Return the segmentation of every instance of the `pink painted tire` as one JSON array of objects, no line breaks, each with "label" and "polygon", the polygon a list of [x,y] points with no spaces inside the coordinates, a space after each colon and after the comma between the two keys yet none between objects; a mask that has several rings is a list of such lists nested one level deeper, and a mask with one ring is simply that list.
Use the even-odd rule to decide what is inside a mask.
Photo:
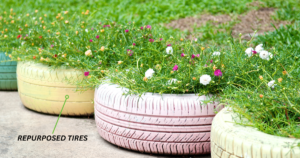
[{"label": "pink painted tire", "polygon": [[95,89],[95,118],[98,131],[102,138],[118,146],[131,150],[155,154],[180,155],[193,155],[206,154],[210,153],[210,136],[211,124],[215,114],[215,110],[218,111],[222,108],[215,102],[204,105],[202,101],[208,98],[204,96],[198,96],[194,94],[174,95],[176,94],[163,94],[162,96],[158,94],[147,93],[140,98],[134,95],[128,96],[122,94],[127,90],[120,88],[116,85],[104,84]]}]

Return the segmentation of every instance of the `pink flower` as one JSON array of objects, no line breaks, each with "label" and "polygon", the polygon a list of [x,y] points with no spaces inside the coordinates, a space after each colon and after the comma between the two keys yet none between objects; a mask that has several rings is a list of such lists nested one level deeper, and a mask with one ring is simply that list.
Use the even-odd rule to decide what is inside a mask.
[{"label": "pink flower", "polygon": [[96,38],[99,39],[99,35],[97,35]]},{"label": "pink flower", "polygon": [[152,28],[151,25],[147,25],[146,28],[151,29]]},{"label": "pink flower", "polygon": [[124,31],[127,33],[130,31],[127,29]]},{"label": "pink flower", "polygon": [[133,46],[136,46],[135,42],[134,44],[133,42]]},{"label": "pink flower", "polygon": [[104,29],[106,27],[110,27],[110,25],[103,25]]},{"label": "pink flower", "polygon": [[94,28],[91,28],[91,30],[94,30]]},{"label": "pink flower", "polygon": [[191,59],[195,58],[195,56],[196,55],[192,54]]},{"label": "pink flower", "polygon": [[91,40],[90,38],[89,42],[93,42],[92,38]]},{"label": "pink flower", "polygon": [[161,41],[164,39],[160,38],[160,42]]},{"label": "pink flower", "polygon": [[222,76],[222,73],[220,69],[217,69],[214,71],[214,75],[217,76]]},{"label": "pink flower", "polygon": [[213,63],[213,60],[210,60],[210,63]]},{"label": "pink flower", "polygon": [[84,72],[85,77],[86,76],[90,75],[89,74],[88,70],[87,72]]},{"label": "pink flower", "polygon": [[182,52],[181,57],[184,57],[186,55],[183,53]]},{"label": "pink flower", "polygon": [[166,45],[169,46],[171,46],[171,44]]},{"label": "pink flower", "polygon": [[140,27],[141,30],[143,30],[143,27]]},{"label": "pink flower", "polygon": [[154,42],[154,39],[149,39],[149,42],[152,42],[150,43]]},{"label": "pink flower", "polygon": [[176,65],[173,67],[173,71],[177,71],[178,69],[178,65]]},{"label": "pink flower", "polygon": [[195,56],[200,57],[200,54],[198,54]]},{"label": "pink flower", "polygon": [[257,54],[257,51],[253,50],[253,52],[252,50],[253,54]]},{"label": "pink flower", "polygon": [[51,47],[54,47],[54,45],[51,45]]}]

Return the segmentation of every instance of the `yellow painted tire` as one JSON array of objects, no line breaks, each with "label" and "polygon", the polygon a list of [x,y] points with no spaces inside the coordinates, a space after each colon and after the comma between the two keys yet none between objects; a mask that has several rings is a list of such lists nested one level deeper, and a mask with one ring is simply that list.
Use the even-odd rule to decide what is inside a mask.
[{"label": "yellow painted tire", "polygon": [[234,124],[234,119],[236,119],[236,114],[232,112],[227,108],[223,108],[215,117],[212,123],[211,134],[211,154],[212,158],[300,158],[300,148],[298,147],[290,148],[293,146],[297,146],[298,143],[300,143],[300,139],[280,137],[264,133],[257,130],[255,128],[242,126]]},{"label": "yellow painted tire", "polygon": [[76,92],[76,85],[72,85],[67,83],[66,79],[71,80],[78,80],[84,78],[83,72],[79,71],[80,70],[62,68],[56,69],[50,69],[52,67],[41,64],[29,62],[19,62],[17,65],[17,70],[18,90],[19,94],[24,106],[32,110],[44,113],[53,114],[59,114],[64,103],[65,99],[65,95],[69,95],[69,98],[66,102],[63,110],[61,115],[69,115],[74,116],[85,115],[89,115],[93,114],[94,110],[93,104],[94,94],[94,90],[90,90],[83,92]]}]

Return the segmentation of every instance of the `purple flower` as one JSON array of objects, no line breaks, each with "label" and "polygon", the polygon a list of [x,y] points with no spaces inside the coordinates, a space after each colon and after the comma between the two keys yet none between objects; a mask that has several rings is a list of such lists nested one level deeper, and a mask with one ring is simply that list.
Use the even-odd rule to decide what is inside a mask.
[{"label": "purple flower", "polygon": [[93,42],[92,38],[91,40],[90,38],[89,42]]},{"label": "purple flower", "polygon": [[136,46],[135,42],[134,44],[133,42],[133,46]]},{"label": "purple flower", "polygon": [[143,27],[140,27],[141,30],[143,30]]},{"label": "purple flower", "polygon": [[254,49],[253,52],[252,50],[253,54],[257,54],[257,53]]},{"label": "purple flower", "polygon": [[177,71],[178,69],[178,65],[176,65],[173,67],[173,71]]},{"label": "purple flower", "polygon": [[130,31],[127,29],[124,31],[127,33]]},{"label": "purple flower", "polygon": [[181,57],[184,57],[186,55],[183,53],[182,52]]},{"label": "purple flower", "polygon": [[217,76],[222,76],[222,73],[220,69],[217,69],[214,71],[214,75]]},{"label": "purple flower", "polygon": [[96,38],[99,39],[99,35],[97,35]]},{"label": "purple flower", "polygon": [[86,76],[90,75],[89,74],[88,70],[87,72],[84,72],[85,77]]},{"label": "purple flower", "polygon": [[152,42],[150,43],[154,42],[154,39],[149,39],[149,42]]},{"label": "purple flower", "polygon": [[192,54],[191,59],[195,58],[195,56],[196,55]]},{"label": "purple flower", "polygon": [[195,56],[200,57],[200,54],[198,54]]},{"label": "purple flower", "polygon": [[152,28],[151,25],[147,25],[146,28],[151,29]]}]

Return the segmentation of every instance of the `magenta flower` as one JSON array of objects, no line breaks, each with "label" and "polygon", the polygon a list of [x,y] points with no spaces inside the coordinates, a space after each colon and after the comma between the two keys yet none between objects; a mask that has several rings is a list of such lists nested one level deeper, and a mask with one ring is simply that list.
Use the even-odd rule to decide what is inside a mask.
[{"label": "magenta flower", "polygon": [[151,29],[152,28],[151,25],[147,25],[146,28]]},{"label": "magenta flower", "polygon": [[214,75],[217,76],[222,76],[222,73],[220,69],[217,69],[214,71]]},{"label": "magenta flower", "polygon": [[136,46],[135,42],[134,44],[133,42],[133,46]]},{"label": "magenta flower", "polygon": [[173,71],[177,71],[178,69],[178,65],[176,65],[173,67]]},{"label": "magenta flower", "polygon": [[54,47],[54,45],[51,45],[51,47]]},{"label": "magenta flower", "polygon": [[96,38],[99,39],[99,35],[97,35]]},{"label": "magenta flower", "polygon": [[87,72],[84,72],[85,77],[86,76],[90,75],[89,74],[88,70]]},{"label": "magenta flower", "polygon": [[192,54],[191,59],[195,58],[195,56],[196,55]]},{"label": "magenta flower", "polygon": [[127,29],[124,31],[127,33],[130,31]]},{"label": "magenta flower", "polygon": [[160,42],[161,41],[164,39],[160,38]]},{"label": "magenta flower", "polygon": [[150,43],[154,42],[154,39],[149,39],[149,42],[152,42]]},{"label": "magenta flower", "polygon": [[183,53],[182,52],[181,57],[184,57],[186,55]]},{"label": "magenta flower", "polygon": [[195,56],[200,57],[200,54],[198,54]]},{"label": "magenta flower", "polygon": [[257,54],[257,53],[254,49],[253,52],[252,50],[253,54]]},{"label": "magenta flower", "polygon": [[143,27],[140,27],[141,30],[143,30]]},{"label": "magenta flower", "polygon": [[89,42],[93,42],[92,38],[91,40],[90,38]]},{"label": "magenta flower", "polygon": [[171,46],[171,44],[166,45],[169,46]]},{"label": "magenta flower", "polygon": [[210,63],[213,63],[213,60],[210,60]]}]

